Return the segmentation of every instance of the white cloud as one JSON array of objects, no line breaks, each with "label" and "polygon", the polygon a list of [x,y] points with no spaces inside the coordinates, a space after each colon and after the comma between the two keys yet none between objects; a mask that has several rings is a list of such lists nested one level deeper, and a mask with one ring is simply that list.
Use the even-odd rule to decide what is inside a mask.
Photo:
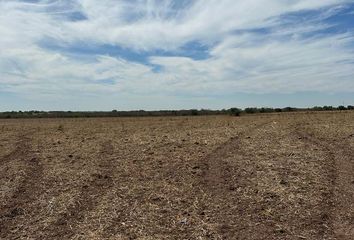
[{"label": "white cloud", "polygon": [[[121,93],[144,94],[162,93],[173,94],[183,93],[202,95],[241,92],[290,92],[311,90],[329,92],[353,91],[354,85],[353,41],[354,36],[352,32],[319,35],[315,34],[311,37],[303,36],[334,26],[321,21],[336,13],[339,5],[354,1],[336,0],[298,0],[294,1],[274,0],[205,0],[185,1],[182,7],[176,7],[176,1],[169,0],[161,2],[152,0],[126,1],[107,0],[103,1],[85,0],[70,1],[53,1],[43,0],[37,3],[3,0],[0,4],[0,89],[28,95],[39,94],[65,95],[69,92],[85,92],[97,94],[110,94]],[[51,41],[60,46],[83,44],[90,45],[108,44],[129,49],[136,52],[159,50],[167,50],[176,52],[175,57],[157,56],[149,56],[148,63],[138,63],[115,57],[96,54],[81,55],[64,53],[59,49],[50,49],[42,47],[42,42]],[[199,42],[208,46],[210,58],[199,60],[178,56],[179,49],[188,42]],[[318,10],[322,13],[317,17],[304,20],[291,19],[284,22],[280,16],[304,10]],[[71,17],[79,12],[88,19],[73,22]],[[263,27],[269,28],[267,33],[253,31]],[[155,71],[151,64],[162,66],[162,71]]]},{"label": "white cloud", "polygon": [[344,3],[349,1],[341,0],[312,1],[306,0],[289,1],[277,0],[254,0],[250,1],[238,0],[201,0],[195,1],[187,8],[177,9],[171,18],[171,10],[172,1],[163,1],[166,3],[161,5],[161,1],[106,1],[102,4],[97,5],[97,1],[91,0],[82,0],[82,10],[89,19],[86,21],[65,24],[68,31],[73,32],[74,40],[87,40],[105,43],[115,44],[139,50],[164,49],[168,50],[175,49],[190,41],[198,40],[206,43],[217,42],[232,31],[256,28],[277,24],[270,19],[290,12],[317,9],[330,6],[334,4]]},{"label": "white cloud", "polygon": [[211,51],[212,58],[202,61],[196,61],[184,58],[159,57],[152,58],[152,62],[164,66],[169,74],[179,75],[183,74],[184,79],[197,90],[199,86],[207,87],[209,91],[228,92],[288,92],[314,90],[319,91],[345,91],[354,88],[354,83],[352,79],[354,75],[353,61],[354,51],[348,51],[344,46],[354,41],[353,35],[344,34],[335,36],[308,40],[295,40],[281,41],[265,40],[249,35],[238,38],[227,39]]}]

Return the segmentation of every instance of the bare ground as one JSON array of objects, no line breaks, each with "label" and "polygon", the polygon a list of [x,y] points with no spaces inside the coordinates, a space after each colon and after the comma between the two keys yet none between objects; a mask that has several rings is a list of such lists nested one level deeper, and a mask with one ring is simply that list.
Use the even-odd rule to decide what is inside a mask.
[{"label": "bare ground", "polygon": [[354,239],[354,112],[349,112],[319,113],[275,114],[237,118],[227,117],[97,119],[12,120],[0,120],[0,174],[0,239]]}]

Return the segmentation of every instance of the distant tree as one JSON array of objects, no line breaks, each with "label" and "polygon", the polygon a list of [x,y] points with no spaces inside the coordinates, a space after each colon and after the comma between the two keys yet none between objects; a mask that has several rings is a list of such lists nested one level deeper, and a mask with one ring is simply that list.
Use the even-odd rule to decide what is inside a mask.
[{"label": "distant tree", "polygon": [[258,109],[256,108],[245,108],[244,112],[245,110],[245,113],[251,114],[259,112],[258,111]]},{"label": "distant tree", "polygon": [[262,107],[263,108],[260,108],[259,112],[262,113],[266,113],[268,111],[266,109]]},{"label": "distant tree", "polygon": [[259,109],[259,112],[262,113],[270,113],[276,111],[272,108],[265,108],[263,107]]},{"label": "distant tree", "polygon": [[199,115],[199,111],[196,109],[191,109],[191,115],[194,116]]},{"label": "distant tree", "polygon": [[320,106],[316,106],[314,107],[310,110],[317,111],[321,111],[324,109]]},{"label": "distant tree", "polygon": [[241,109],[237,108],[231,108],[230,107],[229,112],[232,116],[240,116],[240,115],[242,111]]},{"label": "distant tree", "polygon": [[354,110],[354,106],[350,105],[348,105],[347,108],[349,110]]},{"label": "distant tree", "polygon": [[341,105],[340,107],[339,105],[337,109],[339,110],[343,110],[341,111],[348,109],[346,107]]},{"label": "distant tree", "polygon": [[328,111],[332,111],[333,109],[333,107],[331,106],[325,106],[324,105],[323,110]]},{"label": "distant tree", "polygon": [[287,107],[283,108],[283,111],[286,112],[291,112],[295,110],[294,108],[290,107]]}]

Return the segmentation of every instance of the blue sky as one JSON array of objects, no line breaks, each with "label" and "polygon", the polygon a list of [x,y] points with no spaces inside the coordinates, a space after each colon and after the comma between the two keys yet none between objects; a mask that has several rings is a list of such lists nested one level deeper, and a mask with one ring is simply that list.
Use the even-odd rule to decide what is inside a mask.
[{"label": "blue sky", "polygon": [[250,0],[105,0],[101,1],[89,0],[0,0],[0,111],[13,110],[103,110],[211,108],[262,106],[274,107],[354,104],[354,0]]}]

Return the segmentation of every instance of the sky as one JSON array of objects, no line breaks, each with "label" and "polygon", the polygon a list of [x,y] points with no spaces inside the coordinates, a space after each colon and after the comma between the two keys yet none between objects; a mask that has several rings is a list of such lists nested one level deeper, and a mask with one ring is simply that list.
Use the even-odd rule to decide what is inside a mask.
[{"label": "sky", "polygon": [[19,110],[131,110],[186,109],[197,108],[218,109],[234,107],[308,107],[318,105],[354,105],[354,0],[100,0],[0,0],[0,111]]}]

